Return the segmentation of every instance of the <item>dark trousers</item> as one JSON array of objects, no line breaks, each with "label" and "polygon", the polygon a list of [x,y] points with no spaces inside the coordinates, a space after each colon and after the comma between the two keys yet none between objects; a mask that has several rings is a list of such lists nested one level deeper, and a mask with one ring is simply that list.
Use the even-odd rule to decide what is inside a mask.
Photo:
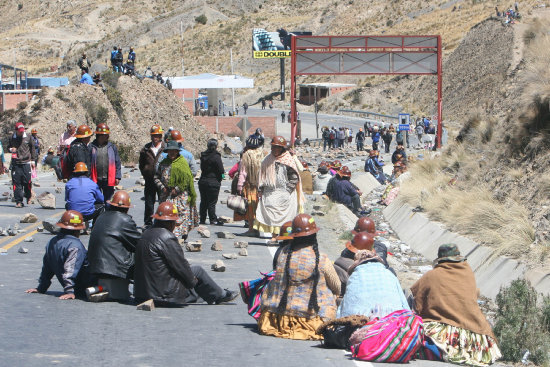
[{"label": "dark trousers", "polygon": [[372,145],[372,149],[374,150],[378,150],[378,142],[373,142]]},{"label": "dark trousers", "polygon": [[197,265],[191,265],[190,267],[194,275],[198,281],[193,290],[205,301],[210,304],[214,303],[221,298],[225,296],[225,291],[220,287],[216,283],[202,267]]},{"label": "dark trousers", "polygon": [[146,178],[145,182],[144,193],[145,202],[144,221],[144,225],[152,225],[153,221],[151,217],[154,213],[154,207],[156,199],[158,192],[157,188],[152,179],[148,181]]},{"label": "dark trousers", "polygon": [[87,215],[83,215],[83,218],[86,223],[86,231],[89,227],[89,221],[92,221],[92,226],[95,222],[95,221],[100,214],[104,212],[105,208],[104,203],[99,203],[101,204],[95,204],[95,209],[93,213]]},{"label": "dark trousers", "polygon": [[216,183],[205,181],[200,181],[199,179],[198,185],[200,193],[201,198],[199,209],[200,218],[200,222],[205,222],[207,214],[211,223],[217,221],[216,210],[216,205],[218,200],[220,185],[217,181]]},{"label": "dark trousers", "polygon": [[105,200],[105,202],[111,199],[114,193],[114,186],[109,186],[108,184],[108,180],[106,179],[99,179],[97,183],[99,187],[99,188],[103,195]]},{"label": "dark trousers", "polygon": [[31,189],[32,182],[31,181],[31,168],[30,164],[12,164],[12,181],[14,193],[15,203],[23,203],[23,198],[30,199],[32,194]]},{"label": "dark trousers", "polygon": [[362,140],[356,140],[357,150],[359,151],[363,151],[364,149],[364,141]]},{"label": "dark trousers", "polygon": [[351,198],[351,205],[347,205],[347,206],[354,214],[358,215],[361,209],[360,195],[359,197],[358,193]]},{"label": "dark trousers", "polygon": [[390,151],[391,140],[389,141],[385,141],[385,153],[389,153]]}]

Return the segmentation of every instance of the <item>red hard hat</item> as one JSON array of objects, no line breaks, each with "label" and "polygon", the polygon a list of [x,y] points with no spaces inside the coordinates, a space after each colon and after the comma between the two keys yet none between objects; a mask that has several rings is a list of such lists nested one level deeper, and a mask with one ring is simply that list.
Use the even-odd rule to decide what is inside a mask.
[{"label": "red hard hat", "polygon": [[365,216],[358,219],[354,228],[354,230],[352,230],[352,234],[354,235],[361,232],[365,232],[373,234],[375,234],[376,231],[375,226],[375,222],[369,217]]},{"label": "red hard hat", "polygon": [[105,134],[110,134],[110,130],[108,126],[104,123],[101,123],[97,125],[96,130],[96,135]]},{"label": "red hard hat", "polygon": [[352,173],[351,172],[347,166],[343,166],[338,172],[338,174],[342,177],[351,177]]},{"label": "red hard hat", "polygon": [[85,228],[85,225],[82,214],[80,212],[73,210],[69,210],[63,213],[61,218],[56,224],[58,227],[71,230],[81,230]]},{"label": "red hard hat", "polygon": [[85,125],[82,125],[77,128],[77,129],[75,137],[78,138],[83,138],[90,137],[94,134],[93,133],[89,126]]},{"label": "red hard hat", "polygon": [[334,160],[332,163],[331,168],[335,168],[333,169],[339,170],[341,168],[342,164],[339,160]]},{"label": "red hard hat", "polygon": [[364,232],[360,232],[355,235],[352,241],[345,243],[348,250],[354,253],[360,250],[372,250],[374,245],[374,235],[370,233]]},{"label": "red hard hat", "polygon": [[285,148],[287,147],[287,142],[285,138],[281,136],[276,136],[272,139],[271,144],[273,146],[279,146]]},{"label": "red hard hat", "polygon": [[293,238],[292,227],[292,221],[288,221],[283,224],[280,229],[280,233],[279,236],[277,236],[276,240],[290,240]]},{"label": "red hard hat", "polygon": [[294,219],[292,223],[292,229],[293,237],[299,237],[308,236],[316,233],[320,230],[316,225],[314,218],[307,214],[298,214]]},{"label": "red hard hat", "polygon": [[168,221],[176,221],[178,218],[178,211],[174,204],[170,202],[164,202],[158,205],[160,206],[158,207],[156,213],[151,217],[157,220]]},{"label": "red hard hat", "polygon": [[124,208],[130,208],[131,206],[131,201],[129,195],[126,191],[122,190],[120,190],[115,192],[111,200],[106,202],[108,203],[112,206]]},{"label": "red hard hat", "polygon": [[31,134],[37,134],[37,132],[38,132],[36,128],[34,128],[31,130]]},{"label": "red hard hat", "polygon": [[176,130],[172,130],[170,133],[170,137],[169,140],[172,140],[178,142],[183,142],[184,140],[184,139],[180,131]]}]

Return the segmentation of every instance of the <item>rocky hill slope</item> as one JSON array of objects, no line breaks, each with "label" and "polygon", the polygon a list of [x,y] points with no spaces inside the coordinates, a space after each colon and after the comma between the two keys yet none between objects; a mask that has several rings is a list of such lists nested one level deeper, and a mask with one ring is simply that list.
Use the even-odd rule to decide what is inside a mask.
[{"label": "rocky hill slope", "polygon": [[180,100],[170,91],[159,83],[148,79],[141,81],[137,78],[113,76],[105,80],[106,88],[105,93],[99,86],[81,85],[73,85],[52,89],[44,88],[40,94],[27,104],[21,103],[17,111],[11,110],[4,114],[0,120],[3,140],[12,131],[15,121],[24,121],[29,128],[36,128],[45,148],[49,146],[56,146],[60,135],[66,129],[66,121],[70,119],[76,120],[78,124],[87,124],[93,128],[99,123],[106,122],[111,130],[111,141],[116,142],[127,159],[134,162],[139,149],[150,140],[149,127],[157,122],[166,129],[171,126],[181,131],[185,139],[184,146],[196,155],[206,147],[206,141],[209,135],[203,126],[199,125]]}]

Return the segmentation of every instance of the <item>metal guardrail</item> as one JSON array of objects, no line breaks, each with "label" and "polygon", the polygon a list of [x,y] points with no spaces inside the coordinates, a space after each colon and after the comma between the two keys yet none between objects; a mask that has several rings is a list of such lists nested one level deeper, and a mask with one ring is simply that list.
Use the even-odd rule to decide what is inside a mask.
[{"label": "metal guardrail", "polygon": [[394,116],[381,114],[373,112],[368,111],[356,110],[344,109],[340,109],[339,112],[355,113],[367,115],[367,117],[370,115],[381,117],[389,118],[398,120],[399,118],[398,116]]}]

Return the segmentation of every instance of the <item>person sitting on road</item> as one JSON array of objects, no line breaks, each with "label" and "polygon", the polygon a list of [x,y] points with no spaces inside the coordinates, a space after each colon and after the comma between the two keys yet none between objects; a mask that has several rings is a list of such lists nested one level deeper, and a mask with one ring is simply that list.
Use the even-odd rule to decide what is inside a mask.
[{"label": "person sitting on road", "polygon": [[62,178],[61,170],[59,166],[59,156],[55,154],[55,151],[53,147],[49,147],[47,153],[43,158],[41,162],[43,166],[53,168],[56,174],[58,180],[62,180],[63,176]]},{"label": "person sitting on road", "polygon": [[80,231],[85,228],[82,214],[77,211],[69,210],[64,213],[56,225],[60,228],[60,232],[48,242],[43,260],[43,264],[37,287],[35,288],[26,290],[26,293],[45,293],[51,284],[51,278],[55,275],[62,286],[64,294],[58,298],[62,300],[80,298],[85,297],[85,289],[96,284],[89,271],[89,266],[87,256],[87,250],[79,239]]},{"label": "person sitting on road", "polygon": [[88,145],[90,141],[93,134],[92,130],[86,125],[82,125],[78,127],[75,135],[75,139],[71,142],[68,153],[66,165],[67,165],[69,171],[73,172],[78,162],[85,162],[86,167],[90,167],[91,160],[91,156],[90,151]]},{"label": "person sitting on road", "polygon": [[[392,160],[392,164],[394,164],[402,159],[405,161],[407,160],[407,155],[404,148],[403,144],[398,144],[394,152],[393,151],[391,162]],[[398,157],[399,154],[402,157]]]},{"label": "person sitting on road", "polygon": [[91,232],[88,247],[89,269],[91,273],[98,277],[98,285],[103,286],[109,293],[109,299],[125,301],[131,299],[128,287],[133,276],[135,247],[141,236],[133,219],[128,213],[131,203],[129,194],[125,191],[117,191],[109,202],[109,206],[107,211],[99,216]]},{"label": "person sitting on road", "polygon": [[292,222],[292,238],[291,243],[283,247],[276,258],[275,277],[268,285],[263,293],[261,303],[261,315],[258,321],[258,328],[260,334],[292,339],[305,340],[321,340],[322,336],[316,333],[317,328],[324,322],[335,318],[336,310],[336,297],[340,292],[340,282],[331,262],[325,254],[319,252],[317,237],[318,228],[313,218],[306,214],[298,214]]},{"label": "person sitting on road", "polygon": [[379,162],[378,158],[378,151],[372,149],[369,153],[369,158],[366,160],[364,170],[372,174],[375,179],[382,185],[386,184],[387,180],[385,175],[382,169],[383,163]]},{"label": "person sitting on road", "polygon": [[360,197],[362,193],[356,186],[351,183],[351,172],[347,166],[343,166],[335,177],[334,185],[329,197],[332,201],[343,204],[355,214],[359,217],[364,211],[361,205]]},{"label": "person sitting on road", "polygon": [[178,210],[171,202],[162,202],[153,216],[154,224],[144,232],[136,247],[135,259],[134,286],[134,296],[139,303],[153,298],[155,305],[177,305],[192,302],[196,302],[197,298],[196,294],[209,304],[219,304],[229,302],[238,296],[238,292],[222,289],[216,284],[202,267],[190,265],[184,255],[183,249],[178,242],[178,238],[173,234],[178,218]]},{"label": "person sitting on road", "polygon": [[326,192],[328,183],[332,176],[328,172],[328,166],[327,162],[323,161],[318,166],[317,173],[313,179],[313,189],[314,193],[322,194]]},{"label": "person sitting on road", "polygon": [[346,287],[346,291],[338,310],[338,318],[354,315],[363,315],[369,317],[377,317],[381,318],[395,311],[410,309],[398,279],[392,272],[387,269],[382,260],[373,249],[374,243],[374,235],[366,232],[359,232],[346,245],[347,249],[355,254],[353,265],[348,270],[349,276]]},{"label": "person sitting on road", "polygon": [[94,85],[94,82],[92,78],[88,73],[85,69],[81,70],[81,75],[80,84],[83,84]]},{"label": "person sitting on road", "polygon": [[[355,253],[346,248],[341,253],[339,258],[334,263],[335,269],[340,279],[342,292],[341,293],[342,297],[345,293],[346,285],[349,278],[348,270],[353,265],[354,261]],[[354,228],[351,233],[354,237],[357,233],[366,232],[376,237],[375,222],[370,217],[364,216],[358,219]],[[388,266],[387,257],[388,251],[386,246],[380,240],[374,240],[374,250],[383,262],[386,268],[396,275],[395,270]]]},{"label": "person sitting on road", "polygon": [[330,175],[335,176],[342,166],[342,164],[339,160],[335,160],[330,164],[329,169],[329,171]]},{"label": "person sitting on road", "polygon": [[439,351],[439,358],[452,363],[480,366],[491,364],[501,357],[501,353],[491,327],[482,312],[477,302],[478,296],[478,290],[474,274],[465,257],[461,256],[460,252],[455,244],[444,244],[439,247],[434,269],[427,272],[411,287],[414,309],[423,320],[426,342],[435,345]]},{"label": "person sitting on road", "polygon": [[[197,175],[199,167],[192,153],[188,151],[184,148],[183,143],[184,139],[180,131],[172,129],[173,130],[169,130],[169,135],[167,135],[165,140],[167,144],[171,140],[177,142],[179,147],[179,154],[187,160],[190,169],[194,178]],[[160,162],[167,157],[167,153],[163,152],[158,162]]]},{"label": "person sitting on road", "polygon": [[66,183],[65,190],[65,206],[66,210],[75,210],[82,214],[85,222],[86,222],[86,231],[90,220],[94,221],[104,210],[104,197],[97,184],[88,177],[88,168],[84,162],[78,162],[75,167],[72,178]]}]

